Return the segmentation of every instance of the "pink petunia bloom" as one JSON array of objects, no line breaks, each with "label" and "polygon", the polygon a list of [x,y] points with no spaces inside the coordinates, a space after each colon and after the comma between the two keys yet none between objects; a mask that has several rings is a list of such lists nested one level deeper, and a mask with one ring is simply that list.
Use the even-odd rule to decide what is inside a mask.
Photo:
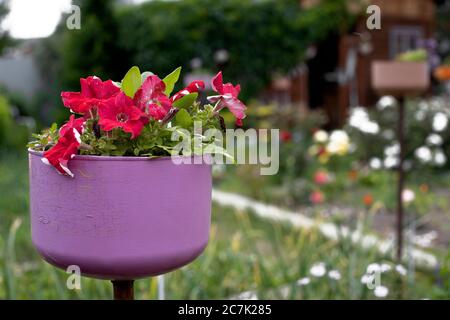
[{"label": "pink petunia bloom", "polygon": [[245,113],[246,107],[238,98],[240,91],[240,85],[234,86],[230,83],[223,84],[222,72],[219,72],[212,80],[212,87],[215,92],[219,93],[219,95],[213,96],[209,96],[208,99],[212,104],[218,102],[215,111],[217,112],[226,107],[235,116],[237,125],[242,127],[242,120],[246,117]]},{"label": "pink petunia bloom", "polygon": [[314,182],[319,185],[324,185],[330,182],[330,178],[327,172],[322,170],[318,170],[314,175]]},{"label": "pink petunia bloom", "polygon": [[83,133],[84,127],[86,120],[85,118],[78,118],[76,119],[74,115],[70,115],[69,121],[60,128],[59,133],[60,136],[64,136],[68,131],[72,131],[74,128],[79,134]]},{"label": "pink petunia bloom", "polygon": [[204,82],[200,80],[195,80],[197,81],[192,81],[185,89],[181,90],[175,94],[171,97],[171,101],[173,102],[189,94],[199,92],[197,91],[202,90],[205,88],[205,84]]},{"label": "pink petunia bloom", "polygon": [[324,202],[325,201],[325,197],[323,193],[320,191],[315,191],[311,193],[309,199],[313,204],[320,204]]},{"label": "pink petunia bloom", "polygon": [[120,92],[117,96],[111,98],[103,102],[98,110],[99,116],[99,124],[102,130],[107,131],[111,131],[112,129],[120,127],[126,132],[131,133],[131,138],[133,139],[140,135],[144,125],[143,119],[145,115],[141,110],[134,105],[134,101],[130,98],[126,96],[124,92]]},{"label": "pink petunia bloom", "polygon": [[150,75],[146,79],[134,96],[134,101],[137,108],[138,108],[156,120],[159,120],[163,119],[172,106],[171,100],[164,94],[165,86],[164,82],[156,75]]},{"label": "pink petunia bloom", "polygon": [[91,75],[89,78],[80,78],[81,92],[62,92],[61,95],[64,106],[68,107],[72,112],[88,116],[90,116],[90,112],[95,112],[96,108],[105,100],[110,98],[116,95],[120,92],[120,88],[115,85],[111,80],[103,81],[99,78]]},{"label": "pink petunia bloom", "polygon": [[73,177],[73,173],[69,170],[68,165],[68,161],[74,157],[77,153],[81,142],[80,137],[80,133],[74,128],[69,129],[65,128],[68,130],[64,130],[64,134],[60,136],[57,143],[49,150],[44,152],[44,156],[42,160],[45,164],[54,166],[59,173]]}]

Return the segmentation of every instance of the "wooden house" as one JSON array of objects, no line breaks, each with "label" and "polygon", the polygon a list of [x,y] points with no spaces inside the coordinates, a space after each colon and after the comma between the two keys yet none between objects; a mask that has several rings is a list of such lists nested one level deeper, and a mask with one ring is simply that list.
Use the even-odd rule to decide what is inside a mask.
[{"label": "wooden house", "polygon": [[[275,79],[269,91],[270,97],[281,104],[286,103],[296,104],[308,109],[324,109],[329,117],[331,127],[342,125],[346,118],[349,107],[358,105],[369,106],[374,104],[377,98],[371,87],[370,80],[371,64],[372,60],[392,59],[402,52],[417,48],[421,40],[432,39],[435,28],[435,14],[436,6],[443,1],[427,0],[367,0],[361,14],[352,30],[346,35],[334,36],[310,49],[309,59],[284,78]],[[370,14],[366,14],[366,8],[370,5],[377,5],[381,10],[381,29],[369,30],[366,23]],[[316,5],[321,0],[302,0],[299,4],[305,8]]]}]

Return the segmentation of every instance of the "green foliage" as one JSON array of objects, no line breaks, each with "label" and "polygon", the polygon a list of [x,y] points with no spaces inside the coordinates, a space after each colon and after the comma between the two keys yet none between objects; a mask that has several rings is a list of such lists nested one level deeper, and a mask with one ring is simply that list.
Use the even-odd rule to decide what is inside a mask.
[{"label": "green foliage", "polygon": [[408,51],[398,55],[396,58],[397,61],[406,62],[426,62],[428,58],[428,54],[426,50],[424,49],[416,49],[418,50],[414,50]]},{"label": "green foliage", "polygon": [[[84,0],[80,0],[73,3],[80,6],[82,14],[82,28],[79,30],[67,30],[64,24],[66,19],[62,19],[62,25],[59,32],[53,37],[59,37],[63,33],[61,42],[55,44],[58,48],[56,50],[62,61],[62,70],[61,77],[62,85],[66,88],[77,88],[79,84],[79,78],[83,75],[95,75],[103,79],[120,79],[127,69],[128,65],[134,65],[134,63],[128,63],[127,57],[124,57],[120,48],[117,43],[118,26],[119,22],[115,13],[114,6],[114,1],[108,0],[100,0],[96,1]],[[133,29],[127,28],[128,32]]]},{"label": "green foliage", "polygon": [[190,106],[195,102],[198,96],[198,93],[191,93],[184,96],[173,103],[173,106],[180,109],[189,107]]},{"label": "green foliage", "polygon": [[181,67],[178,67],[178,68],[164,78],[163,81],[165,84],[166,88],[164,92],[168,97],[172,92],[176,83],[178,80],[180,75],[181,69]]},{"label": "green foliage", "polygon": [[128,97],[133,98],[137,90],[138,90],[142,83],[141,73],[138,67],[134,66],[126,73],[126,74],[122,81],[121,86],[122,90]]},{"label": "green foliage", "polygon": [[324,40],[331,34],[343,31],[353,22],[346,10],[345,1],[325,0],[316,7],[302,11],[297,0],[275,1],[227,0],[223,1],[207,0],[187,0],[170,2],[160,1],[152,1],[137,7],[130,7],[120,12],[119,19],[120,23],[118,41],[119,45],[125,49],[132,62],[160,74],[169,73],[173,65],[180,65],[187,68],[190,60],[194,58],[201,58],[204,69],[215,70],[219,67],[214,60],[214,55],[217,50],[226,49],[229,55],[229,60],[225,66],[220,66],[231,80],[242,84],[247,89],[243,93],[244,97],[252,96],[268,84],[273,74],[277,72],[285,72],[291,69],[301,61],[305,51],[311,44]]},{"label": "green foliage", "polygon": [[28,139],[29,133],[29,129],[26,125],[17,123],[17,122],[13,117],[12,107],[8,99],[0,94],[0,148],[3,147],[23,148],[26,143]]},{"label": "green foliage", "polygon": [[46,129],[45,129],[39,134],[32,134],[32,138],[36,139],[28,143],[27,147],[37,151],[45,151],[55,144],[59,137],[59,135],[58,128],[56,123],[53,123],[50,128]]}]

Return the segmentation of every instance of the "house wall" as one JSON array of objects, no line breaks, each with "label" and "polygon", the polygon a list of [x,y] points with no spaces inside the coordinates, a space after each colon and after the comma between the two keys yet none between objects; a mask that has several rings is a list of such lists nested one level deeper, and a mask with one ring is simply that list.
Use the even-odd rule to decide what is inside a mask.
[{"label": "house wall", "polygon": [[40,84],[40,77],[31,55],[17,55],[19,56],[7,57],[0,57],[0,86],[5,86],[8,90],[22,94],[25,97],[29,99],[39,90]]}]

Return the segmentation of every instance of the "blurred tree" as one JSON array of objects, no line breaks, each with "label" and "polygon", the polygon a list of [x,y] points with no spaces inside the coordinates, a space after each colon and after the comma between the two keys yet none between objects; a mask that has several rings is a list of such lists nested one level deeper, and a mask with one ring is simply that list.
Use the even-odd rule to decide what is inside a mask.
[{"label": "blurred tree", "polygon": [[79,89],[79,78],[90,75],[96,75],[102,78],[108,78],[119,79],[127,69],[120,68],[122,59],[120,49],[117,45],[118,23],[114,9],[115,1],[107,0],[98,0],[94,1],[86,0],[78,0],[73,3],[81,7],[81,29],[65,30],[63,41],[62,55],[63,65],[62,83],[66,90],[69,88]]},{"label": "blurred tree", "polygon": [[[211,72],[223,69],[226,81],[239,82],[244,89],[241,96],[245,100],[256,95],[269,84],[274,74],[290,71],[305,59],[304,55],[308,47],[317,42],[324,41],[332,34],[338,34],[347,30],[353,23],[353,16],[347,11],[346,0],[323,0],[317,5],[306,10],[302,9],[298,0],[220,0],[149,1],[139,5],[123,5],[110,0],[79,0],[74,3],[81,7],[81,30],[67,30],[64,18],[56,33],[48,39],[38,52],[38,58],[49,89],[47,93],[59,98],[55,91],[79,90],[79,78],[94,74],[105,79],[109,78],[120,81],[130,66],[137,65],[143,70],[153,71],[162,77],[181,65],[185,72],[191,70],[191,60],[201,61],[202,68]],[[219,61],[221,56],[227,61]]]},{"label": "blurred tree", "polygon": [[[1,29],[1,26],[0,28],[0,55],[2,55],[5,49],[13,44],[13,42],[9,35],[7,31]],[[6,17],[9,11],[8,5],[7,1],[0,1],[0,25],[5,17]]]}]

